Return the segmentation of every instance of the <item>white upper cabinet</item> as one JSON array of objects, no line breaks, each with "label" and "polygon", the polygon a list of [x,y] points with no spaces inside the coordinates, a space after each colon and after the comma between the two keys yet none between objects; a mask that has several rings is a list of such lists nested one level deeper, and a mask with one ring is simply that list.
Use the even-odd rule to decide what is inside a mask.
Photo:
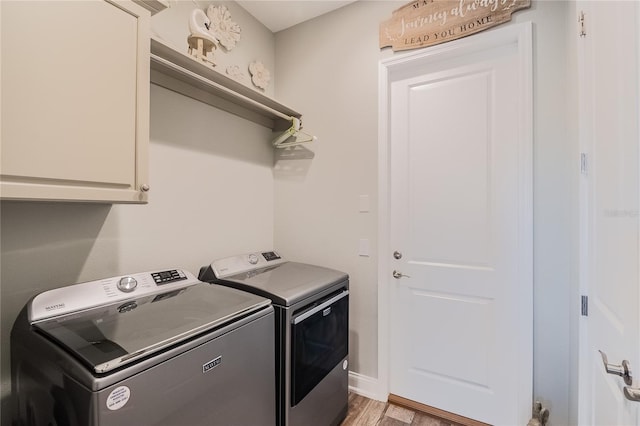
[{"label": "white upper cabinet", "polygon": [[131,1],[110,2],[101,0],[86,1],[0,1],[1,35],[1,83],[0,198],[7,199],[143,203],[147,201],[148,180],[149,108],[149,60],[150,12]]}]

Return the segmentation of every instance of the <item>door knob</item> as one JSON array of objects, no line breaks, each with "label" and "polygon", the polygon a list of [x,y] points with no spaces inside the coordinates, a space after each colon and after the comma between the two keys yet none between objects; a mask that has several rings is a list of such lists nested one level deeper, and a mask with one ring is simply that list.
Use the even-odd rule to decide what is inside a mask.
[{"label": "door knob", "polygon": [[[632,384],[632,375],[629,361],[623,360],[621,365],[609,364],[608,361],[607,356],[604,352],[599,350],[605,369],[605,371],[609,374],[617,375],[623,378],[625,384],[630,385]],[[640,396],[640,390],[635,390]],[[627,395],[626,390],[628,388],[625,388],[625,396]]]},{"label": "door knob", "polygon": [[623,391],[625,396],[628,400],[639,402],[640,402],[640,389],[636,388],[632,388],[628,386],[626,386]]},{"label": "door knob", "polygon": [[402,274],[401,272],[394,270],[392,274],[395,279],[399,279],[403,277],[405,277],[410,278],[410,276]]}]

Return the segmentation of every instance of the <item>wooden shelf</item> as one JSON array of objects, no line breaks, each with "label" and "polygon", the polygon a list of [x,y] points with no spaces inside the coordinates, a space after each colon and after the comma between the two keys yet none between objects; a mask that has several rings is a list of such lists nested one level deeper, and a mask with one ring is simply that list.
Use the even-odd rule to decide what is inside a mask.
[{"label": "wooden shelf", "polygon": [[137,4],[141,6],[150,11],[152,16],[159,12],[164,10],[169,7],[168,0],[132,0]]},{"label": "wooden shelf", "polygon": [[301,118],[301,114],[269,97],[235,80],[196,60],[187,54],[176,50],[160,40],[152,37],[151,42],[151,82],[155,84],[239,116],[274,130],[284,130],[290,127],[291,122],[287,117]]}]

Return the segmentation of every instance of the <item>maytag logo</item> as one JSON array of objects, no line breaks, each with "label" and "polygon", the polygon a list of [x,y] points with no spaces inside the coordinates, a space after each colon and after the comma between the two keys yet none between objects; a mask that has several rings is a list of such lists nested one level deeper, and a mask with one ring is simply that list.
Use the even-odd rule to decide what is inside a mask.
[{"label": "maytag logo", "polygon": [[45,306],[45,310],[47,311],[51,311],[55,310],[62,309],[65,307],[65,303],[58,303],[60,304],[48,305],[50,306]]},{"label": "maytag logo", "polygon": [[218,356],[218,357],[202,365],[202,372],[205,373],[219,365],[221,362],[221,356]]}]

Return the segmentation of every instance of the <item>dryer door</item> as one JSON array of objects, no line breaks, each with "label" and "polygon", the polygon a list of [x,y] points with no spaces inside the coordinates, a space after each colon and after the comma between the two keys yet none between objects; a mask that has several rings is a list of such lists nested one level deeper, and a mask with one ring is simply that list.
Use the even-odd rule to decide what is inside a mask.
[{"label": "dryer door", "polygon": [[348,355],[348,326],[349,294],[348,290],[341,290],[333,293],[296,313],[292,320],[291,345],[292,349],[291,376],[291,407],[295,406],[340,362]]}]

